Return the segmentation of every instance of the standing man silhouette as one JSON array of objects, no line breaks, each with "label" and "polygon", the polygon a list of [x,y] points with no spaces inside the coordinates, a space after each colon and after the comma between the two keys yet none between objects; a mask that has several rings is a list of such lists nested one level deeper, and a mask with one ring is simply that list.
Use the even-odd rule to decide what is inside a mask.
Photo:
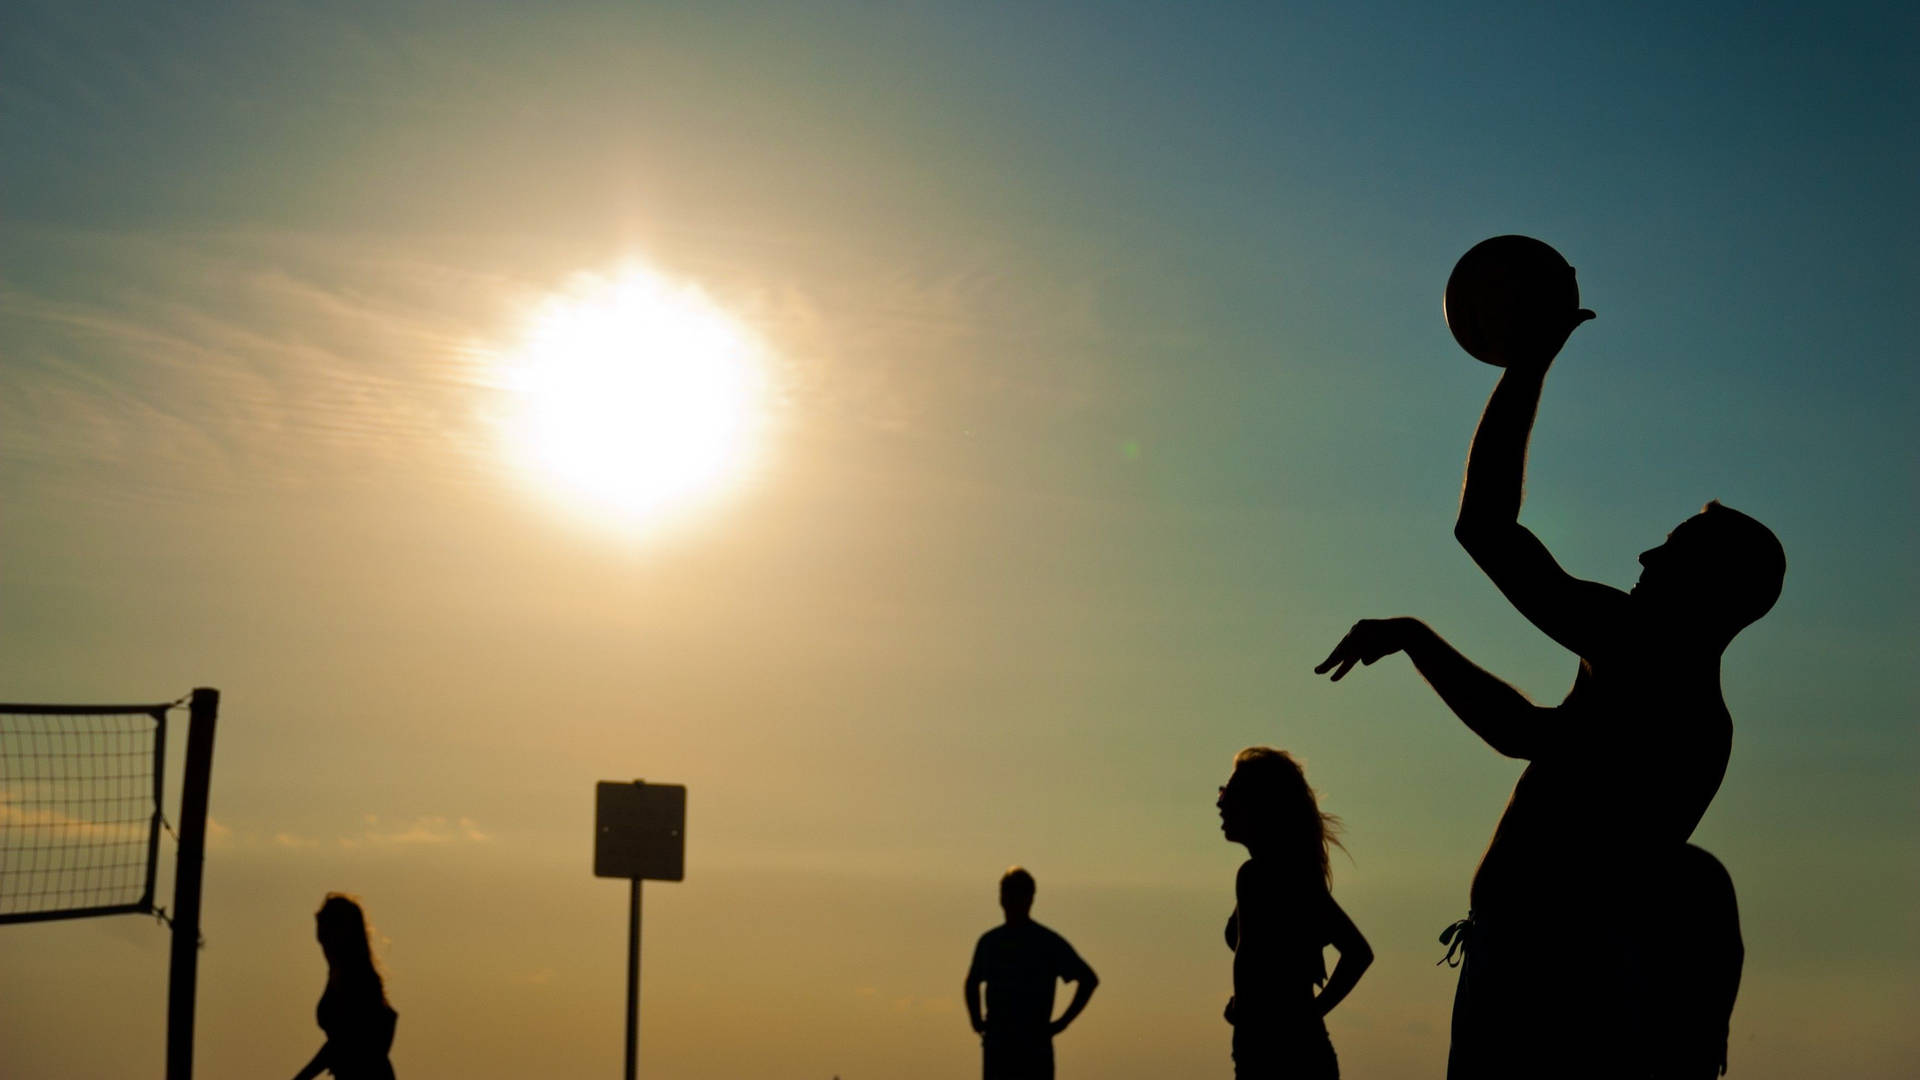
[{"label": "standing man silhouette", "polygon": [[[1054,1075],[1052,1037],[1065,1030],[1086,1006],[1098,984],[1098,977],[1062,936],[1030,918],[1037,884],[1028,870],[1015,866],[1002,875],[999,888],[1005,923],[980,936],[965,982],[967,1008],[973,1030],[982,1036],[984,1080],[1050,1080]],[[1052,1018],[1056,979],[1076,983],[1075,995],[1058,1020]],[[981,988],[985,986],[985,1011],[983,1016]]]},{"label": "standing man silhouette", "polygon": [[[1703,907],[1671,867],[1721,784],[1730,751],[1732,723],[1720,689],[1720,657],[1737,632],[1769,611],[1780,591],[1786,557],[1774,534],[1752,518],[1712,501],[1638,558],[1644,570],[1630,593],[1570,576],[1519,519],[1527,446],[1547,371],[1574,329],[1593,314],[1583,310],[1524,314],[1493,330],[1489,360],[1505,368],[1471,444],[1455,536],[1511,603],[1542,632],[1580,657],[1574,685],[1558,706],[1537,706],[1505,682],[1475,666],[1423,623],[1409,617],[1360,621],[1315,670],[1339,680],[1355,667],[1403,651],[1452,711],[1496,751],[1527,762],[1471,884],[1470,914],[1441,939],[1467,943],[1453,1012],[1449,1080],[1521,1077],[1645,1077],[1660,1069],[1666,1017],[1648,982],[1714,981],[1708,973],[1672,970],[1675,959],[1654,955],[1664,914]],[[1731,913],[1731,903],[1705,906]]]}]

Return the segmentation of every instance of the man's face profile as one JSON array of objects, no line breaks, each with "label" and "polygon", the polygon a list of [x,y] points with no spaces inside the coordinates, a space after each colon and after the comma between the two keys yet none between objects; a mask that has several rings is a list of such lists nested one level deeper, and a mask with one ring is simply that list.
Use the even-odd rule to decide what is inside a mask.
[{"label": "man's face profile", "polygon": [[1692,624],[1733,634],[1765,613],[1777,599],[1785,558],[1771,532],[1745,515],[1711,502],[1706,509],[1678,525],[1662,544],[1639,555],[1643,571],[1630,595],[1667,617],[1680,617]]},{"label": "man's face profile", "polygon": [[1682,587],[1678,584],[1697,574],[1703,545],[1700,541],[1704,514],[1699,514],[1684,521],[1669,533],[1663,543],[1640,554],[1638,560],[1643,570],[1631,593],[1635,598],[1664,606],[1673,602]]}]

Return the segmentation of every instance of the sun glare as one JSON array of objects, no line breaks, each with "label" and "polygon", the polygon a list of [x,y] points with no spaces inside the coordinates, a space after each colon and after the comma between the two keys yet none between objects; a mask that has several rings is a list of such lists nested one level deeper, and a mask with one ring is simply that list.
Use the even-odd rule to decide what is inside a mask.
[{"label": "sun glare", "polygon": [[510,359],[505,381],[520,403],[511,431],[515,460],[541,477],[542,485],[626,524],[651,523],[719,493],[743,471],[752,450],[761,408],[763,350],[750,332],[691,285],[675,283],[644,267],[628,267],[615,276],[587,278],[550,302],[535,316],[523,347]]}]

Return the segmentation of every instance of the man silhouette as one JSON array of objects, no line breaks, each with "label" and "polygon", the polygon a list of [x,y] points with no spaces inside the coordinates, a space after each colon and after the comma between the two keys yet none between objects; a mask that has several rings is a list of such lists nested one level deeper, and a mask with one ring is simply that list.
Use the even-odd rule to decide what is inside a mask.
[{"label": "man silhouette", "polygon": [[1732,725],[1718,682],[1721,654],[1737,633],[1769,610],[1779,594],[1786,558],[1776,538],[1760,522],[1712,501],[1639,559],[1644,571],[1630,593],[1569,576],[1519,519],[1527,444],[1547,370],[1576,326],[1593,315],[1584,310],[1524,317],[1495,330],[1491,359],[1504,368],[1471,444],[1455,536],[1528,621],[1580,658],[1574,685],[1559,706],[1536,706],[1514,688],[1472,664],[1423,623],[1410,618],[1362,620],[1315,670],[1339,680],[1353,668],[1402,650],[1451,710],[1498,753],[1528,761],[1472,881],[1469,915],[1442,939],[1465,941],[1465,960],[1455,998],[1449,1080],[1542,1076],[1645,1077],[1665,1068],[1661,1047],[1675,1045],[1664,995],[1648,990],[1650,980],[1713,982],[1704,972],[1672,972],[1674,958],[1655,955],[1665,912],[1732,912],[1730,883],[1723,904],[1684,895],[1703,878],[1673,872],[1684,844],[1716,793],[1728,762]]},{"label": "man silhouette", "polygon": [[[1052,1037],[1061,1032],[1082,1012],[1098,984],[1097,976],[1064,938],[1030,918],[1037,883],[1027,870],[1013,866],[1002,876],[999,888],[1005,923],[980,936],[964,985],[967,1007],[973,1030],[982,1036],[984,1080],[1051,1080],[1054,1074]],[[1057,1020],[1052,1018],[1056,979],[1077,984],[1071,1003]],[[985,986],[985,1011],[983,1016],[981,988]]]},{"label": "man silhouette", "polygon": [[1661,975],[1646,988],[1652,998],[1653,1080],[1710,1080],[1726,1071],[1729,1026],[1744,960],[1735,891],[1729,875],[1713,855],[1689,843],[1676,853],[1668,872],[1670,906],[1662,912],[1647,942],[1664,960]]}]

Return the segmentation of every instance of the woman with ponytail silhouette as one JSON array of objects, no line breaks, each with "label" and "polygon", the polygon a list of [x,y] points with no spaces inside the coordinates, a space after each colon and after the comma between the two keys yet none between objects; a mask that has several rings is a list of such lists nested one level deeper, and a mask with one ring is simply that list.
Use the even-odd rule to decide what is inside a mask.
[{"label": "woman with ponytail silhouette", "polygon": [[329,967],[327,984],[317,1008],[317,1020],[327,1040],[294,1080],[311,1080],[326,1070],[338,1080],[394,1080],[394,1073],[388,1057],[398,1016],[386,1000],[383,980],[373,961],[368,924],[359,903],[345,894],[329,893],[316,914],[316,935]]},{"label": "woman with ponytail silhouette", "polygon": [[[1226,928],[1227,944],[1234,950],[1233,991],[1225,1016],[1233,1028],[1233,1059],[1237,1079],[1288,1077],[1292,1080],[1338,1080],[1338,1063],[1324,1024],[1324,1016],[1348,995],[1374,957],[1356,926],[1331,896],[1329,851],[1338,820],[1322,813],[1298,763],[1284,751],[1257,746],[1239,752],[1229,781],[1220,788],[1217,804],[1226,840],[1244,845],[1250,853],[1236,877],[1236,908]],[[1338,950],[1339,960],[1329,978],[1321,950],[1329,944]]]}]

